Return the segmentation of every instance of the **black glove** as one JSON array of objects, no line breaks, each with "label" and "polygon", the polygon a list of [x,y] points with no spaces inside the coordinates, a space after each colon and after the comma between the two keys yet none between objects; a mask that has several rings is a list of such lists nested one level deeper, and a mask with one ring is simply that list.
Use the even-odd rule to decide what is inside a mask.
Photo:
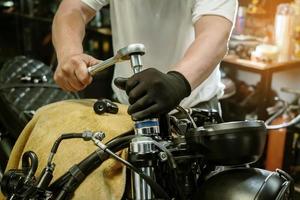
[{"label": "black glove", "polygon": [[138,73],[127,79],[125,78],[116,78],[113,83],[119,88],[125,90],[129,98],[129,103],[131,104],[128,109],[128,113],[131,114],[134,120],[141,120],[147,118],[153,117],[157,117],[158,115],[167,113],[173,109],[179,104],[182,99],[190,95],[191,91],[191,86],[185,78],[181,73],[175,71],[171,71],[166,74],[159,71],[153,68],[150,68]]}]

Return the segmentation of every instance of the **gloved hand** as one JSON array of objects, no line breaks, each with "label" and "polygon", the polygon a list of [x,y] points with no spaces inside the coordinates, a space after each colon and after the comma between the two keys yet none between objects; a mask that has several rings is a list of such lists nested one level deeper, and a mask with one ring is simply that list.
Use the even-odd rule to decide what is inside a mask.
[{"label": "gloved hand", "polygon": [[190,95],[191,91],[191,86],[183,75],[175,71],[171,71],[166,74],[159,71],[153,68],[150,68],[138,73],[127,79],[125,78],[117,78],[114,80],[114,84],[121,89],[125,90],[129,98],[129,103],[131,104],[128,109],[128,113],[131,114],[134,120],[141,120],[146,118],[155,117],[161,114],[167,113],[173,109],[179,104],[182,99]]}]

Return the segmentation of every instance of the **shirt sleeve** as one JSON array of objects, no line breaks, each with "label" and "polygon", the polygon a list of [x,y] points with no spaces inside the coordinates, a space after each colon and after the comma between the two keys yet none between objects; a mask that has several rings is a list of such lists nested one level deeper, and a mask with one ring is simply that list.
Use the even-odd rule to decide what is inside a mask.
[{"label": "shirt sleeve", "polygon": [[195,0],[195,2],[192,11],[192,22],[195,23],[201,16],[206,15],[218,15],[226,18],[232,22],[234,23],[235,19],[236,12],[238,5],[238,4],[237,0]]},{"label": "shirt sleeve", "polygon": [[109,3],[109,0],[81,0],[81,1],[96,11],[100,10],[101,8]]}]

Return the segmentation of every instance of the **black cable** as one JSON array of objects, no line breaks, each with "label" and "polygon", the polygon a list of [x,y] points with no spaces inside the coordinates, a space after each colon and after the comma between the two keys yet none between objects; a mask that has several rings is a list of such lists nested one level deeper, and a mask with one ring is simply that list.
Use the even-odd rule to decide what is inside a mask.
[{"label": "black cable", "polygon": [[184,199],[185,198],[182,192],[181,188],[178,183],[178,179],[179,181],[177,174],[177,165],[173,156],[169,150],[158,142],[154,140],[153,142],[155,146],[156,146],[160,149],[167,154],[168,159],[170,168],[171,168],[173,173],[174,183],[177,189],[181,199]]},{"label": "black cable", "polygon": [[167,154],[168,159],[170,167],[175,170],[176,170],[177,166],[177,165],[174,158],[173,157],[170,151],[165,147],[158,142],[154,140],[152,141],[154,145]]},{"label": "black cable", "polygon": [[[127,161],[123,159],[108,149],[111,149],[107,147],[105,150],[108,153],[114,158],[120,162],[122,162],[125,166],[139,174],[159,195],[160,196],[164,196],[164,198],[170,199],[170,198],[166,192],[156,183],[154,182],[152,178],[144,174],[141,170],[137,168]],[[167,154],[169,162],[170,167],[173,169],[174,174],[176,174],[175,170],[177,169],[177,165],[170,151],[162,145],[154,140],[153,141],[153,142],[156,146]],[[177,179],[177,176],[174,178]]]},{"label": "black cable", "polygon": [[47,166],[51,166],[52,161],[54,157],[55,152],[56,153],[59,146],[62,141],[63,140],[68,139],[81,138],[79,139],[83,138],[83,133],[68,133],[66,134],[62,134],[54,143],[51,149],[51,152],[48,158]]},{"label": "black cable", "polygon": [[[106,152],[101,150],[98,154],[98,155],[94,157],[90,157],[88,161],[86,158],[86,161],[81,163],[81,165],[74,165],[71,169],[75,166],[76,169],[72,171],[77,171],[73,174],[70,169],[69,171],[69,175],[70,177],[63,186],[61,191],[56,198],[56,200],[65,200],[72,199],[74,192],[78,187],[84,180],[86,177],[106,160],[109,158],[109,154]],[[115,150],[118,151],[124,148],[123,146],[122,148],[119,148]],[[126,146],[127,148],[131,140],[129,140]],[[100,155],[102,158],[101,160],[99,157]],[[97,161],[95,165],[95,162],[92,161]],[[99,153],[103,154],[101,156]],[[78,172],[80,173],[76,173],[76,172]]]},{"label": "black cable", "polygon": [[[103,154],[105,152],[111,155],[112,157],[121,162],[130,169],[137,173],[152,187],[154,192],[159,196],[163,196],[164,198],[171,199],[168,195],[158,184],[153,181],[151,177],[146,176],[142,171],[135,167],[130,163],[116,155],[111,150],[107,149],[108,145],[102,154],[102,156],[99,156],[99,153],[101,154],[101,152],[95,152],[90,156],[86,158],[83,162],[79,163],[82,165],[75,165],[70,169],[68,175],[63,175],[61,180],[67,181],[63,187],[63,191],[60,192],[56,200],[65,199],[71,197],[73,193],[80,184],[85,178],[89,174],[95,169],[103,163],[108,157]],[[77,138],[83,138],[83,134],[73,133],[68,134],[64,134],[57,139],[54,144],[51,150],[51,154],[48,160],[48,166],[50,165],[54,155],[57,151],[58,147],[62,140],[66,139]],[[116,140],[112,140],[109,145],[117,144]],[[134,136],[126,136],[131,138],[129,140],[126,139],[129,143]],[[91,165],[91,163],[95,163],[96,161],[96,165]],[[70,171],[72,169],[75,174]],[[121,140],[119,137],[117,140]],[[68,180],[67,176],[70,177]],[[88,172],[88,174],[85,173]]]},{"label": "black cable", "polygon": [[[101,156],[100,156],[103,152],[103,150],[98,149],[92,153],[79,163],[78,164],[78,165],[87,176],[91,173],[103,163],[106,159],[105,160],[101,160]],[[113,139],[107,143],[107,146],[115,152],[116,152],[127,147],[132,139],[137,136],[131,135],[129,135],[129,133],[134,134],[133,130],[132,132],[127,132],[123,134],[129,136],[120,137],[122,136],[120,136],[114,139]],[[50,185],[50,190],[55,190],[56,188],[61,189],[66,182],[71,178],[71,174],[68,171]]]},{"label": "black cable", "polygon": [[82,136],[83,138],[82,133],[68,133],[66,134],[62,134],[55,142],[52,147],[51,152],[52,153],[56,153],[59,146],[62,140],[69,139],[78,138],[82,138]]},{"label": "black cable", "polygon": [[24,182],[27,183],[34,175],[38,167],[38,158],[36,154],[32,151],[28,151],[24,153],[22,157],[22,170],[23,168],[25,175],[26,173],[26,177]]},{"label": "black cable", "polygon": [[160,185],[159,185],[150,177],[144,174],[141,170],[134,166],[132,164],[125,160],[120,157],[111,151],[107,148],[106,149],[102,149],[106,152],[110,154],[113,158],[122,163],[128,168],[133,171],[137,173],[140,177],[144,179],[148,185],[152,188],[154,192],[157,197],[163,197],[163,199],[171,199],[167,193],[162,189]]},{"label": "black cable", "polygon": [[[92,172],[92,170],[98,168],[102,163],[100,154],[102,153],[102,149],[98,149],[89,155],[77,165],[81,166],[79,167],[83,167],[87,174]],[[128,146],[131,139],[135,137],[134,135],[129,135],[129,133],[134,134],[133,130],[130,132],[123,133],[128,136],[121,137],[123,134],[111,140],[107,142],[107,146],[111,149],[116,152]],[[70,177],[70,173],[66,172],[65,174],[60,177],[55,181],[51,184],[50,188],[54,189],[55,188],[61,188],[67,181]],[[97,162],[100,158],[101,163],[97,163]],[[88,169],[89,166],[92,169]]]},{"label": "black cable", "polygon": [[188,117],[188,118],[192,124],[194,128],[197,128],[197,126],[190,114],[182,107],[181,106],[177,106],[176,109],[177,110],[181,112]]},{"label": "black cable", "polygon": [[174,116],[170,116],[171,130],[172,132],[178,136],[184,135],[180,129],[177,124],[178,122],[176,121],[178,121],[176,117]]},{"label": "black cable", "polygon": [[112,145],[114,146],[116,145],[112,143],[120,143],[120,140],[119,139],[123,140],[125,137],[126,136],[134,136],[135,134],[133,129],[130,130],[121,134],[116,137],[113,138],[107,142],[106,143],[107,147],[108,145]]},{"label": "black cable", "polygon": [[[94,170],[95,169],[100,165],[102,164],[104,160],[108,159],[108,155],[101,162],[97,162],[97,164],[96,165],[92,164],[91,159],[85,159],[85,162],[81,162],[81,166],[77,165],[75,165],[76,168],[78,173],[74,175],[73,176],[69,170],[69,177],[71,178],[67,179],[65,176],[64,178],[67,182],[63,185],[62,190],[58,195],[56,199],[57,200],[62,200],[71,199],[73,195],[73,193],[80,184],[85,179],[87,170],[90,169]],[[170,199],[170,198],[166,192],[155,182],[153,180],[151,177],[145,175],[141,170],[137,168],[127,161],[121,158],[114,153],[110,150],[107,148],[110,146],[106,146],[106,147],[102,153],[107,153],[114,158],[119,161],[126,165],[125,166],[139,174],[151,187],[157,196],[161,196],[166,199]],[[129,138],[127,146],[128,146],[131,141],[135,136],[125,136]],[[99,156],[92,155],[92,157],[98,161],[99,161]],[[109,143],[110,145],[118,143],[113,141]],[[114,150],[118,151],[121,149],[120,146]],[[93,167],[91,169],[91,163]],[[121,138],[117,140],[117,141],[122,139]],[[87,175],[91,173],[90,171]]]},{"label": "black cable", "polygon": [[[140,170],[132,165],[132,164],[118,156],[108,149],[110,149],[111,148],[106,148],[106,151],[110,151],[111,152],[107,152],[117,160],[123,163],[127,167],[132,170],[139,174],[142,178],[144,178],[147,183],[153,188],[154,186],[155,191],[156,191],[163,196],[164,196],[164,198],[170,199],[170,198],[166,192],[156,183],[155,183],[151,177],[147,176]],[[153,142],[156,146],[167,154],[169,162],[170,167],[173,169],[174,173],[175,174],[176,174],[175,170],[177,169],[177,165],[170,151],[162,145],[154,140],[153,141]],[[149,181],[151,182],[147,182],[147,180]],[[177,180],[177,175],[176,178]]]}]

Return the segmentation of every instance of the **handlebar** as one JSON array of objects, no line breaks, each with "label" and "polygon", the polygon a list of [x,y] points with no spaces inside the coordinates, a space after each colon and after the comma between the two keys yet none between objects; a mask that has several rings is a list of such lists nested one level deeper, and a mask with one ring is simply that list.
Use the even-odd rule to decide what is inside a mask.
[{"label": "handlebar", "polygon": [[[267,129],[267,130],[271,130],[285,128],[296,125],[298,123],[300,123],[300,115],[299,108],[300,110],[300,105],[290,104],[283,100],[278,98],[274,99],[281,103],[281,105],[275,113],[269,118],[265,121],[265,125]],[[291,111],[292,110],[298,110],[298,112],[299,114],[288,122],[284,122],[280,124],[270,125],[272,121],[281,115],[287,112]],[[286,92],[289,91],[289,90],[285,88],[281,90]],[[272,109],[277,107],[277,105],[275,105]],[[296,94],[294,91],[292,91],[293,93]]]},{"label": "handlebar", "polygon": [[269,124],[265,123],[267,129],[270,130],[285,128],[292,126],[300,122],[300,114],[298,114],[295,118],[288,122],[286,122],[276,125],[267,125]]}]

